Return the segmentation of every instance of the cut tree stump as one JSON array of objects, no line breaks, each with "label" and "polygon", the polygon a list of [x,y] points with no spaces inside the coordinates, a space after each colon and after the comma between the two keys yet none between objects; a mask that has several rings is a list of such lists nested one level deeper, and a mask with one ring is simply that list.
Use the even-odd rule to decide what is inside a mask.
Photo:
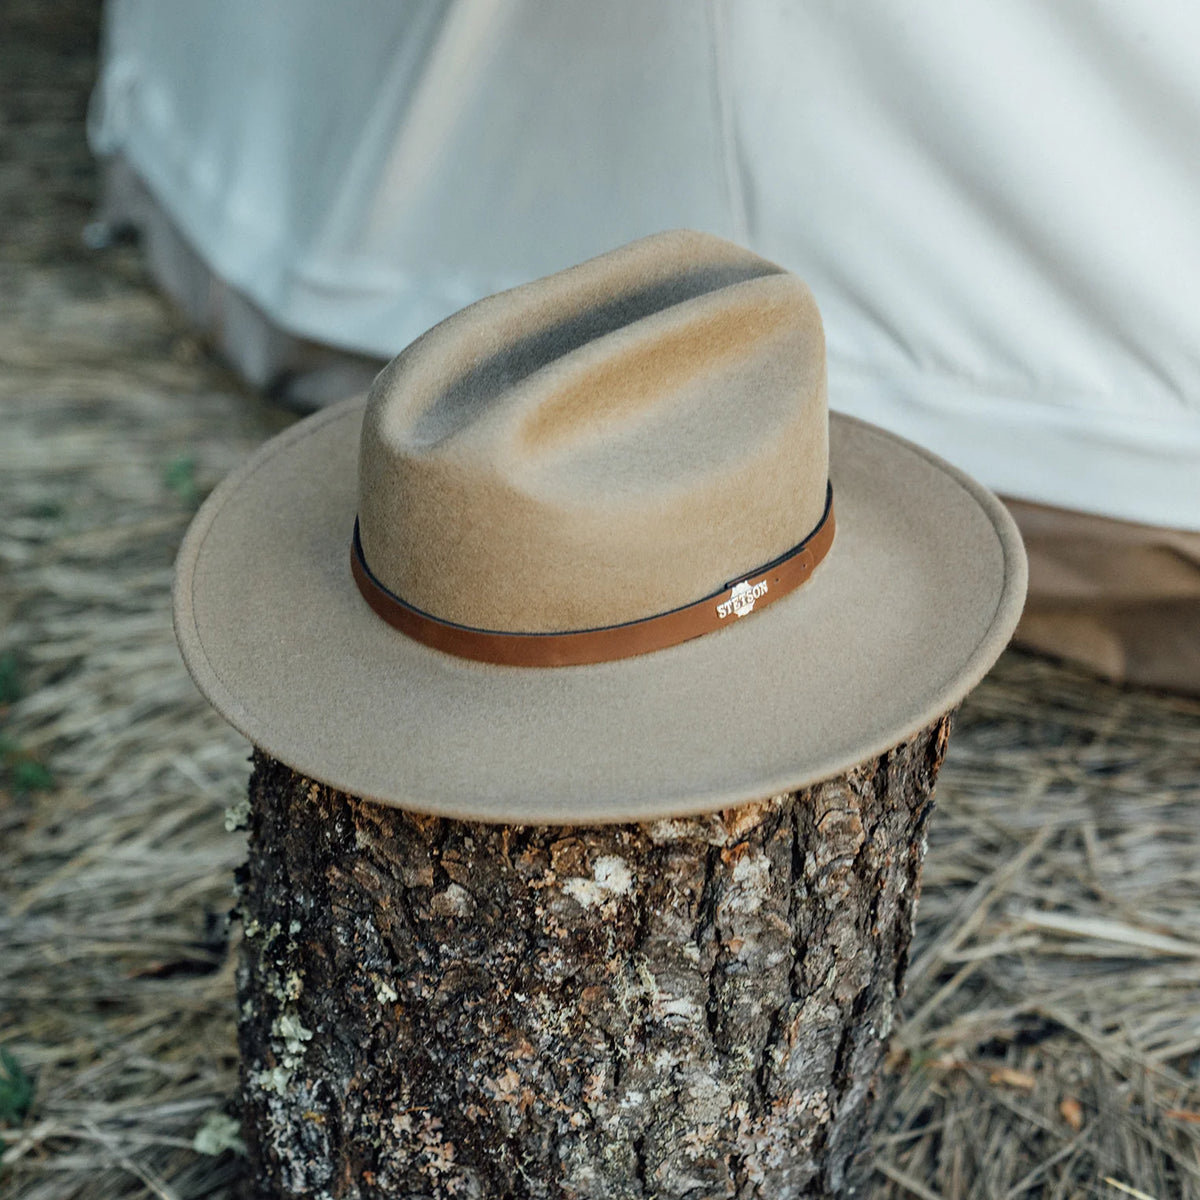
[{"label": "cut tree stump", "polygon": [[948,716],[885,755],[826,783],[707,816],[593,827],[502,826],[420,816],[338,793],[259,753],[250,785],[250,853],[239,882],[245,946],[239,984],[244,1120],[253,1195],[277,1198],[587,1198],[591,1200],[830,1197],[866,1194],[872,1098],[905,971],[935,779],[950,731]]}]

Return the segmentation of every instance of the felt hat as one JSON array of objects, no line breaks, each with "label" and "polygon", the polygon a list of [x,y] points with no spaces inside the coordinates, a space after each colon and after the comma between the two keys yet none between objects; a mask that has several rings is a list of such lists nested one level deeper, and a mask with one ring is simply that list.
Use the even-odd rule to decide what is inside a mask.
[{"label": "felt hat", "polygon": [[353,794],[427,813],[520,824],[637,821],[715,810],[809,785],[887,750],[956,705],[1000,654],[1021,612],[1027,571],[1015,524],[990,492],[921,447],[827,408],[824,339],[814,299],[798,278],[737,246],[707,235],[678,231],[641,240],[566,271],[483,300],[450,317],[409,346],[379,375],[369,395],[322,411],[270,441],[214,491],[199,511],[179,553],[174,600],[176,633],[192,677],[223,716],[262,749],[306,775]]}]

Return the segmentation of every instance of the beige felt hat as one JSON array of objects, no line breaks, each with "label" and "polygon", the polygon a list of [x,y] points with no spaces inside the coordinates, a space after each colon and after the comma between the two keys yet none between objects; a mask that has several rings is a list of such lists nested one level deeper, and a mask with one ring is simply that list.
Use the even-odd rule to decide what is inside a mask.
[{"label": "beige felt hat", "polygon": [[644,239],[548,278],[478,302],[428,331],[381,373],[368,397],[325,410],[276,437],[220,485],[201,508],[178,555],[175,626],[186,663],[205,696],[249,739],[298,771],[348,792],[422,812],[513,823],[599,823],[710,811],[806,785],[883,752],[954,706],[997,658],[1019,618],[1026,582],[1025,556],[1013,522],[990,492],[927,452],[875,427],[827,411],[823,331],[811,294],[795,276],[719,238],[681,231]]}]

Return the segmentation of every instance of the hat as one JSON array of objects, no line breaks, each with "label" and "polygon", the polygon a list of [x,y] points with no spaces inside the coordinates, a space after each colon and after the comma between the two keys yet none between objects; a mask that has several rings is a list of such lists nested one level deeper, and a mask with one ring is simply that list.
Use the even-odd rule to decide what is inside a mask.
[{"label": "hat", "polygon": [[803,787],[886,751],[955,706],[1000,654],[1021,612],[1026,576],[1024,551],[1012,520],[994,495],[924,449],[827,408],[823,332],[813,297],[793,274],[711,235],[679,231],[643,239],[558,274],[476,302],[409,345],[378,377],[369,395],[322,411],[268,442],[215,490],[199,511],[179,553],[174,598],[176,635],[195,682],[224,717],[262,749],[307,776],[359,796],[425,813],[518,824],[641,821],[711,811]]}]

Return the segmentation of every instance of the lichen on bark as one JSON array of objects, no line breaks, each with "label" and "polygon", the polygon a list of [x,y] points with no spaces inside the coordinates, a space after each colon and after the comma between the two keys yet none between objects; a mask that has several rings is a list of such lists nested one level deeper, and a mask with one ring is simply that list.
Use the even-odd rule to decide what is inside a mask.
[{"label": "lichen on bark", "polygon": [[899,747],[837,779],[709,816],[596,827],[511,827],[423,817],[335,792],[258,753],[251,783],[250,856],[241,878],[244,952],[239,988],[245,1130],[256,1194],[283,1198],[592,1198],[841,1197],[861,1192],[876,1075],[903,979],[924,849],[923,831],[950,724],[946,717]]}]

